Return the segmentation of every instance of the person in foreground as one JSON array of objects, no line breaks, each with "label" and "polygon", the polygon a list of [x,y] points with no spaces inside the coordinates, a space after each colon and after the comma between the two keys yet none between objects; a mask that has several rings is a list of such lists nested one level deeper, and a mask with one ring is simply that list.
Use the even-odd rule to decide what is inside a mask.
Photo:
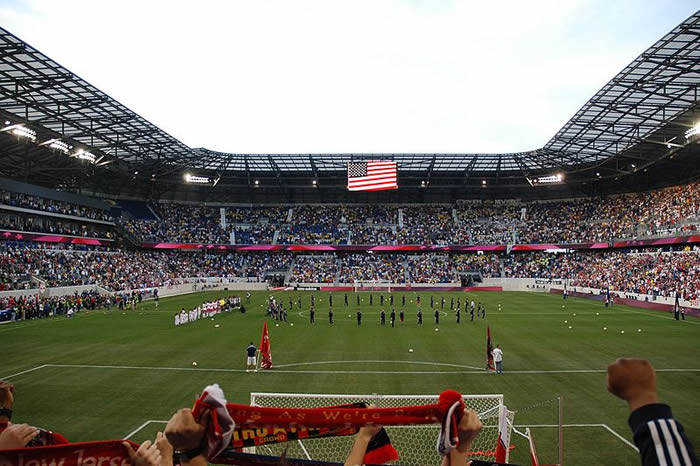
[{"label": "person in foreground", "polygon": [[[482,429],[482,424],[477,413],[475,411],[465,408],[463,415],[457,427],[459,439],[459,444],[457,448],[452,449],[449,455],[444,456],[440,466],[467,465],[468,455],[472,443]],[[382,428],[383,426],[375,425],[360,428],[352,448],[344,464],[346,466],[361,466],[368,446],[372,439]]]},{"label": "person in foreground", "polygon": [[609,392],[627,402],[631,412],[628,421],[633,433],[635,443],[640,451],[643,466],[675,465],[692,466],[699,464],[695,452],[682,427],[673,417],[670,406],[658,402],[655,371],[647,360],[620,358],[608,366],[607,386]]}]

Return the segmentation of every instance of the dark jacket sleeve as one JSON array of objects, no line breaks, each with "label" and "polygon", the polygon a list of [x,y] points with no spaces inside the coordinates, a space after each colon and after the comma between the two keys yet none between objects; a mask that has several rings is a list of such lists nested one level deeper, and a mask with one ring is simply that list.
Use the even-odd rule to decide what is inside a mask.
[{"label": "dark jacket sleeve", "polygon": [[667,465],[698,466],[698,462],[695,452],[682,427],[672,416],[671,408],[664,404],[650,404],[641,407],[631,413],[628,421],[634,436],[634,441],[640,451],[641,461],[642,466],[662,466]]}]

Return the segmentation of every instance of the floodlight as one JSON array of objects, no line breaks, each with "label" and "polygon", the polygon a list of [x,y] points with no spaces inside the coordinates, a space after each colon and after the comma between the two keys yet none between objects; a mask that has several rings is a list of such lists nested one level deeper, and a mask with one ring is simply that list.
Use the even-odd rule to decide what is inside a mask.
[{"label": "floodlight", "polygon": [[21,124],[17,124],[13,125],[10,125],[3,128],[0,131],[5,132],[9,132],[14,135],[19,137],[28,139],[34,142],[36,139],[37,133],[33,130]]},{"label": "floodlight", "polygon": [[94,164],[95,163],[97,158],[95,155],[88,151],[82,150],[84,149],[80,149],[72,156],[81,160],[85,160],[89,162]]},{"label": "floodlight", "polygon": [[186,173],[184,176],[185,182],[195,184],[206,184],[210,183],[210,179],[208,177],[196,176]]},{"label": "floodlight", "polygon": [[64,154],[68,154],[72,148],[72,146],[65,142],[57,138],[53,138],[44,142],[38,145],[43,146],[48,146],[49,148],[63,152]]},{"label": "floodlight", "polygon": [[685,139],[689,139],[700,134],[700,122],[693,127],[685,132]]}]

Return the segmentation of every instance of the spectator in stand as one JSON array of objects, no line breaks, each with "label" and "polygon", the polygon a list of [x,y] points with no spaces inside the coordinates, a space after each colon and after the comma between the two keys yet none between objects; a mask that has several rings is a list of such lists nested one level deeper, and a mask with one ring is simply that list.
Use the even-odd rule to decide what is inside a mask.
[{"label": "spectator in stand", "polygon": [[8,191],[0,188],[0,204],[4,204],[10,206],[61,214],[100,220],[111,221],[112,218],[107,209],[99,209],[82,205],[73,204],[68,202],[55,200],[32,195]]}]

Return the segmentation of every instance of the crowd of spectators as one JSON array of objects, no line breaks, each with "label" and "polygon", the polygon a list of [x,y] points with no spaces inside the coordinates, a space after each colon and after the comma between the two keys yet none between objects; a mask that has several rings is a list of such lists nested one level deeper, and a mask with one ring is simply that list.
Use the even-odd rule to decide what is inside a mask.
[{"label": "crowd of spectators", "polygon": [[700,299],[700,250],[692,250],[673,252],[656,251],[652,252],[611,251],[599,252],[579,252],[568,254],[549,254],[534,252],[511,254],[503,257],[503,276],[513,278],[559,278],[570,279],[571,286],[588,287],[598,289],[610,289],[616,291],[667,297],[673,297],[677,290],[687,299]]},{"label": "crowd of spectators", "polygon": [[38,283],[44,282],[47,287],[82,285],[99,285],[110,291],[150,288],[183,283],[186,278],[210,277],[239,278],[256,277],[262,279],[266,271],[288,271],[293,257],[287,254],[254,253],[248,254],[204,254],[200,252],[160,251],[94,250],[84,251],[65,249],[52,249],[21,247],[1,247],[0,252],[0,289],[22,289],[39,286],[30,282],[33,276]]},{"label": "crowd of spectators", "polygon": [[[262,207],[232,207],[225,207],[225,216],[227,224],[236,224],[253,225],[261,223],[272,224],[280,224],[286,222],[288,216],[289,208],[272,206]],[[212,208],[215,212],[219,212],[219,208]]]},{"label": "crowd of spectators", "polygon": [[254,224],[256,225],[238,226],[232,227],[232,231],[234,232],[234,240],[235,244],[272,244],[276,228],[275,226],[263,224]]},{"label": "crowd of spectators", "polygon": [[376,280],[377,274],[374,266],[375,258],[372,254],[347,254],[338,258],[338,281],[341,283],[352,283],[355,281],[363,281]]},{"label": "crowd of spectators", "polygon": [[100,294],[94,291],[84,291],[81,293],[76,293],[72,295],[58,296],[40,296],[39,294],[26,296],[14,296],[0,297],[0,310],[9,309],[15,313],[15,319],[18,320],[41,318],[58,315],[66,315],[70,309],[74,312],[85,310],[92,310],[112,305],[115,301],[115,297],[105,294]]},{"label": "crowd of spectators", "polygon": [[226,244],[230,243],[229,233],[221,227],[219,219],[214,209],[202,206],[167,204],[159,204],[160,220],[133,219],[124,221],[123,226],[126,231],[146,242],[168,242],[191,243]]},{"label": "crowd of spectators", "polygon": [[412,283],[448,283],[455,282],[456,278],[454,271],[454,266],[449,257],[444,255],[431,254],[429,255],[417,255],[408,257],[407,264]]},{"label": "crowd of spectators", "polygon": [[667,235],[696,231],[700,224],[700,181],[690,184],[653,191],[598,198],[587,198],[541,203],[490,205],[460,205],[457,210],[461,225],[470,231],[468,235],[470,243],[483,243],[488,244],[501,243],[512,238],[518,243],[568,243],[607,242],[615,239]]},{"label": "crowd of spectators", "polygon": [[430,205],[428,206],[409,206],[402,208],[403,216],[403,226],[397,232],[397,243],[402,244],[444,245],[460,243],[457,240],[461,234],[459,225],[455,221],[452,214],[452,206]]},{"label": "crowd of spectators", "polygon": [[107,221],[113,221],[109,211],[46,198],[20,193],[0,189],[0,204],[16,207],[74,216]]},{"label": "crowd of spectators", "polygon": [[388,281],[394,283],[406,283],[407,279],[406,257],[402,255],[392,254],[387,254],[383,255],[376,255],[374,264],[373,264],[376,274],[376,278],[374,279]]},{"label": "crowd of spectators", "polygon": [[332,283],[335,281],[337,268],[336,263],[336,259],[334,255],[314,255],[310,256],[298,256],[294,259],[294,263],[291,270],[290,278],[290,282],[295,283]]},{"label": "crowd of spectators", "polygon": [[[307,205],[239,207],[215,207],[167,203],[158,204],[159,220],[132,219],[122,222],[126,231],[143,241],[189,243],[230,244],[233,231],[236,244],[268,244],[273,242],[277,231],[280,244],[388,244],[419,244],[428,245],[467,244],[553,243],[609,242],[614,239],[635,238],[693,232],[700,228],[700,182],[653,191],[597,198],[586,198],[546,202],[480,202],[452,205]],[[97,219],[110,220],[108,211],[1,190],[0,203]],[[89,225],[27,217],[10,217],[6,214],[1,226],[24,230],[98,237],[113,233]],[[221,226],[221,208],[224,208],[226,227]]]},{"label": "crowd of spectators", "polygon": [[456,272],[460,273],[469,272],[478,272],[482,274],[482,277],[489,278],[501,277],[500,264],[500,254],[458,254],[456,255],[450,256],[453,263],[453,266]]},{"label": "crowd of spectators", "polygon": [[396,243],[396,236],[392,227],[364,226],[354,226],[350,231],[350,237],[353,245],[375,245],[379,244],[386,245]]},{"label": "crowd of spectators", "polygon": [[262,281],[266,272],[280,273],[287,273],[292,263],[293,255],[285,253],[252,253],[244,256],[245,260],[245,276],[250,277],[256,277],[258,281]]},{"label": "crowd of spectators", "polygon": [[279,244],[347,244],[349,233],[347,227],[327,224],[319,224],[317,225],[286,225],[280,230],[277,242]]},{"label": "crowd of spectators", "polygon": [[45,233],[57,235],[67,235],[97,238],[104,238],[113,239],[116,234],[108,227],[104,227],[93,224],[86,224],[66,219],[57,220],[53,218],[18,215],[13,213],[9,214],[4,214],[0,213],[0,229],[12,230],[16,231]]},{"label": "crowd of spectators", "polygon": [[99,285],[111,291],[149,288],[183,283],[185,279],[212,277],[263,281],[269,273],[288,275],[290,282],[333,283],[378,280],[396,283],[454,283],[461,272],[480,272],[483,277],[570,279],[572,286],[604,288],[625,292],[669,296],[679,289],[688,299],[700,299],[700,249],[675,252],[588,251],[554,254],[542,252],[516,252],[509,254],[464,254],[450,255],[430,253],[417,255],[385,254],[296,255],[289,253],[214,253],[170,251],[41,248],[2,242],[0,249],[0,290],[6,290],[79,285]]}]

